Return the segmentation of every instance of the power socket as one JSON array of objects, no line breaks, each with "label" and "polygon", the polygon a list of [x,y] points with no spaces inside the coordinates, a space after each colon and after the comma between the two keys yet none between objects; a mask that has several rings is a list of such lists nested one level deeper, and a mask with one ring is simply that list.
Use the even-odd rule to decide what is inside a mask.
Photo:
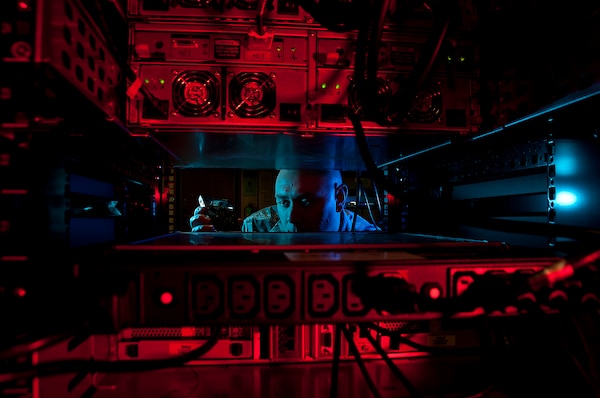
[{"label": "power socket", "polygon": [[294,313],[296,300],[295,293],[295,287],[296,285],[293,279],[287,275],[269,275],[264,278],[263,284],[264,294],[264,310],[266,317],[271,318],[280,319],[289,317]]},{"label": "power socket", "polygon": [[223,283],[217,277],[210,275],[196,275],[191,280],[191,284],[192,294],[190,295],[193,299],[191,307],[192,311],[190,318],[198,320],[216,319],[223,315],[224,309],[224,292]]},{"label": "power socket", "polygon": [[354,291],[355,287],[353,286],[355,282],[360,276],[356,274],[345,274],[342,280],[342,310],[345,315],[350,316],[364,316],[369,312],[370,308],[366,307],[363,303],[360,297],[356,295]]},{"label": "power socket", "polygon": [[339,306],[339,282],[332,274],[310,274],[307,279],[308,293],[308,302],[307,309],[310,316],[316,318],[332,317],[338,310]]},{"label": "power socket", "polygon": [[260,309],[260,286],[257,280],[253,277],[249,275],[235,275],[228,278],[228,301],[230,314],[232,318],[247,319],[255,317]]}]

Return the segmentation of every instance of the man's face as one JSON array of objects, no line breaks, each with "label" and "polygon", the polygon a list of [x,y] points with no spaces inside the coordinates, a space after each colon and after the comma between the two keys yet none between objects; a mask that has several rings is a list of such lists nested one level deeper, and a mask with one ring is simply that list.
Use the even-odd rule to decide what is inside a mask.
[{"label": "man's face", "polygon": [[336,186],[335,181],[326,175],[321,175],[317,173],[287,170],[282,170],[278,175],[275,186],[275,198],[283,232],[304,232],[339,231],[340,217],[336,200]]}]

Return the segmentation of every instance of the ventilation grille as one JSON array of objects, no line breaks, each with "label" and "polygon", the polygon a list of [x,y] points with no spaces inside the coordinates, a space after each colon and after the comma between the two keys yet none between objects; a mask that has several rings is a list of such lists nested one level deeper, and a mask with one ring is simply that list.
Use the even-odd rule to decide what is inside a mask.
[{"label": "ventilation grille", "polygon": [[214,115],[218,110],[220,99],[220,82],[217,76],[211,72],[198,70],[187,70],[177,75],[174,79],[172,85],[172,91],[173,111],[181,115],[188,117],[194,117]]},{"label": "ventilation grille", "polygon": [[428,81],[420,88],[412,105],[407,114],[407,119],[412,122],[419,123],[433,123],[442,117],[443,98],[442,97],[442,89],[439,83],[435,81]]},{"label": "ventilation grille", "polygon": [[[170,339],[203,339],[211,336],[211,328],[207,327],[142,327],[140,328],[130,328],[123,332],[124,338],[131,339],[151,340]],[[221,339],[252,339],[252,327],[248,326],[231,326],[221,328],[219,334]]]},{"label": "ventilation grille", "polygon": [[[372,118],[368,115],[388,115],[390,112],[390,106],[392,98],[392,88],[385,79],[378,77],[377,80],[377,86],[373,88],[366,87],[367,90],[373,90],[373,92],[363,93],[363,91],[356,83],[352,83],[349,88],[348,99],[348,104],[353,112],[361,118],[371,120]],[[365,103],[364,101],[369,101],[369,103]]]},{"label": "ventilation grille", "polygon": [[259,118],[266,117],[274,111],[276,106],[276,85],[272,77],[265,73],[261,72],[240,72],[233,77],[229,84],[229,104],[232,112],[239,117],[244,118]]}]

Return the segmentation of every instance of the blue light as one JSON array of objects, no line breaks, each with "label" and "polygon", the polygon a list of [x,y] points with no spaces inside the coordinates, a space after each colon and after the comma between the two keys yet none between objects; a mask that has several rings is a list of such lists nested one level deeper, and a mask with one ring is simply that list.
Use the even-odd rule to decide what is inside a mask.
[{"label": "blue light", "polygon": [[580,159],[577,158],[582,155],[577,153],[576,148],[575,149],[566,145],[562,145],[560,154],[555,156],[556,174],[563,176],[572,176],[578,174],[578,169],[580,165]]},{"label": "blue light", "polygon": [[577,197],[575,193],[568,191],[561,191],[556,193],[556,204],[560,205],[561,206],[570,206],[574,205],[577,201]]}]

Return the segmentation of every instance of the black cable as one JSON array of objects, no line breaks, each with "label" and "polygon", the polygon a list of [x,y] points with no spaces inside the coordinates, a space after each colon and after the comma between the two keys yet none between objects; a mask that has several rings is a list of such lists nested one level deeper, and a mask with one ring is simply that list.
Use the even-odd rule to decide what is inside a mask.
[{"label": "black cable", "polygon": [[366,335],[368,340],[385,362],[394,375],[402,384],[410,394],[414,398],[419,398],[424,396],[412,385],[408,379],[391,359],[386,352],[381,346],[373,337],[365,325],[359,325],[359,329],[367,331]]},{"label": "black cable", "polygon": [[356,173],[356,188],[355,203],[356,203],[355,207],[354,216],[352,222],[351,231],[355,231],[355,226],[358,213],[362,187],[360,176],[360,172],[358,170]]},{"label": "black cable", "polygon": [[381,0],[381,5],[375,8],[377,12],[373,14],[372,30],[370,34],[369,43],[367,52],[368,56],[367,61],[367,81],[373,84],[377,85],[377,77],[379,58],[379,47],[383,33],[383,30],[385,19],[391,0]]},{"label": "black cable", "polygon": [[378,222],[376,221],[374,216],[370,205],[368,196],[366,192],[367,191],[363,189],[362,191],[364,199],[365,199],[365,204],[372,224],[376,226],[378,226]]},{"label": "black cable", "polygon": [[27,364],[12,364],[10,368],[0,367],[0,384],[20,379],[24,379],[34,377],[40,377],[75,372],[79,373],[84,372],[91,373],[96,372],[113,373],[146,371],[181,366],[188,362],[204,355],[215,346],[219,339],[219,327],[212,327],[210,337],[203,345],[182,355],[174,357],[155,360],[115,361],[73,360],[66,360],[46,362],[35,365]]},{"label": "black cable", "polygon": [[479,347],[469,348],[439,347],[426,346],[415,342],[405,337],[403,337],[399,331],[391,331],[373,323],[365,323],[366,327],[376,331],[383,335],[392,336],[400,342],[418,350],[424,352],[437,355],[451,355],[455,356],[460,355],[471,355],[479,353],[483,350]]},{"label": "black cable", "polygon": [[328,30],[335,32],[346,32],[358,29],[365,16],[370,12],[369,2],[360,0],[356,1],[341,2],[332,0],[317,1],[307,0],[302,0],[297,3],[320,24]]},{"label": "black cable", "polygon": [[348,330],[346,325],[344,324],[342,325],[338,325],[341,329],[348,343],[348,345],[352,354],[355,358],[356,362],[367,385],[370,390],[375,398],[381,398],[382,396],[377,387],[370,376],[364,362],[358,349],[353,339],[352,333]]},{"label": "black cable", "polygon": [[333,352],[333,358],[331,372],[330,398],[338,398],[338,387],[339,371],[339,367],[341,352],[341,341],[342,325],[336,325],[335,330]]},{"label": "black cable", "polygon": [[401,190],[393,184],[387,179],[382,170],[378,168],[371,154],[363,127],[359,116],[352,112],[348,112],[348,116],[353,126],[358,149],[364,163],[371,178],[378,182],[382,188],[396,197],[401,197]]},{"label": "black cable", "polygon": [[256,19],[257,25],[257,31],[258,35],[264,35],[265,33],[264,23],[263,23],[266,6],[268,0],[259,0],[257,11]]},{"label": "black cable", "polygon": [[[446,15],[446,17],[436,21],[433,37],[429,45],[424,49],[403,88],[394,97],[394,104],[397,109],[396,115],[396,119],[401,118],[407,113],[414,100],[418,89],[429,74],[448,31],[451,19],[451,15]],[[356,142],[363,162],[374,180],[385,190],[391,193],[396,197],[400,197],[402,192],[391,182],[387,178],[375,163],[369,148],[365,133],[359,117],[349,110],[348,116],[352,123],[355,133]],[[357,49],[355,65],[358,67],[365,60],[358,58],[364,55],[359,50],[361,43],[360,39],[357,45]],[[379,33],[376,31],[369,48],[374,48],[378,46],[375,42]],[[367,62],[371,69],[374,69],[374,61]],[[368,34],[359,32],[359,38],[363,37],[368,37]],[[377,74],[372,70],[367,73],[370,75]],[[355,75],[355,80],[361,76]]]},{"label": "black cable", "polygon": [[378,212],[379,216],[379,223],[381,223],[383,219],[383,208],[377,186],[377,182],[375,180],[371,179],[371,183],[373,187],[374,193],[376,199]]},{"label": "black cable", "polygon": [[35,340],[19,343],[7,348],[0,352],[0,360],[6,360],[30,354],[32,352],[51,347],[70,338],[74,334],[65,332],[54,335],[42,337]]}]

